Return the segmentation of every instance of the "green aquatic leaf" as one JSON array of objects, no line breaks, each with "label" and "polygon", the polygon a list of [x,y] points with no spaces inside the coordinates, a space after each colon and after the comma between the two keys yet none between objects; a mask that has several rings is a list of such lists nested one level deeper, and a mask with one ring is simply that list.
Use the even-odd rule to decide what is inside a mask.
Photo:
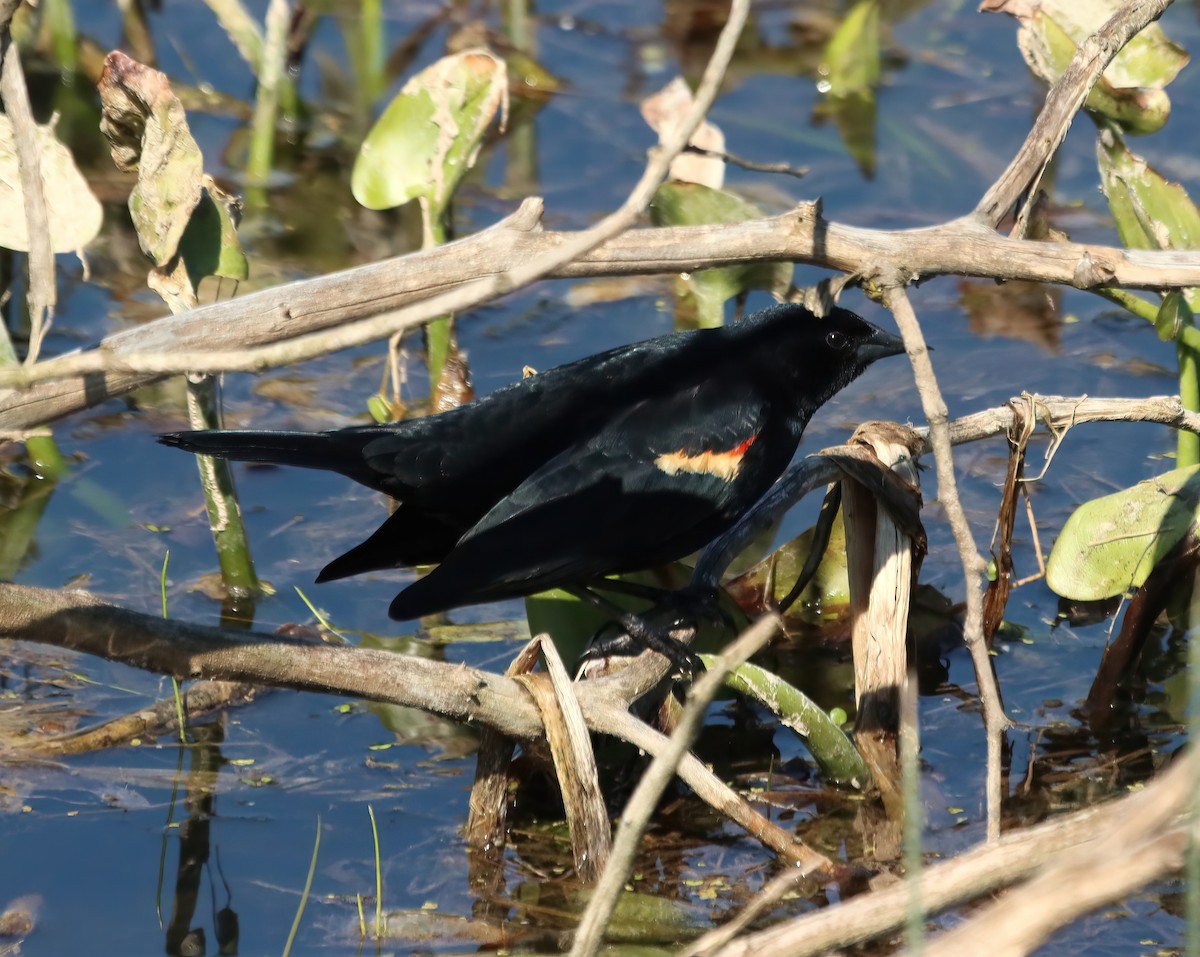
[{"label": "green aquatic leaf", "polygon": [[1054,545],[1047,565],[1046,582],[1055,593],[1076,601],[1096,601],[1118,595],[1140,586],[1161,558],[1193,528],[1200,503],[1200,465],[1175,470],[1083,504],[1071,515]]},{"label": "green aquatic leaf", "polygon": [[[753,698],[771,710],[779,720],[802,738],[827,780],[859,788],[865,787],[870,779],[870,773],[861,755],[833,717],[797,688],[778,676],[756,665],[747,663],[738,667],[725,678],[726,685],[738,693]],[[701,655],[707,667],[716,667],[717,656]]]},{"label": "green aquatic leaf", "polygon": [[[764,289],[782,297],[790,284],[793,270],[792,263],[774,262],[700,270],[682,279],[680,293],[700,326],[722,325],[724,318],[724,305],[727,300],[751,289]],[[650,206],[651,220],[658,226],[684,226],[742,222],[762,217],[763,213],[759,207],[733,193],[699,184],[669,181],[659,187]]]},{"label": "green aquatic leaf", "polygon": [[820,72],[826,92],[835,97],[856,96],[871,92],[878,84],[882,73],[881,56],[880,10],[878,0],[859,0],[850,10],[834,32],[825,50]]},{"label": "green aquatic leaf", "polygon": [[[1142,134],[1162,128],[1170,113],[1170,99],[1162,89],[1170,83],[1188,61],[1188,54],[1168,38],[1160,26],[1152,24],[1137,35],[1120,51],[1095,85],[1085,104],[1087,109],[1111,120],[1130,133]],[[1031,69],[1052,84],[1064,71],[1082,42],[1109,19],[1120,7],[1118,0],[1091,0],[1087,4],[1073,0],[1045,0],[1038,4],[1004,4],[1003,9],[1014,14],[1022,25],[1018,33],[1018,45]]]},{"label": "green aquatic leaf", "polygon": [[1194,323],[1194,316],[1185,296],[1181,290],[1175,289],[1166,295],[1155,317],[1154,323],[1157,335],[1163,341],[1172,341],[1176,339],[1181,329]]},{"label": "green aquatic leaf", "polygon": [[1129,249],[1200,249],[1200,212],[1181,184],[1167,180],[1140,156],[1130,151],[1122,136],[1110,127],[1098,136],[1097,154],[1103,188],[1110,205],[1121,241]]},{"label": "green aquatic leaf", "polygon": [[210,177],[206,175],[202,177],[203,186],[200,197],[179,243],[178,253],[185,263],[189,280],[194,290],[198,290],[200,282],[206,275],[242,281],[249,276],[248,261],[239,238],[235,221],[236,206],[231,198],[217,187]]},{"label": "green aquatic leaf", "polygon": [[465,173],[473,166],[488,127],[499,112],[503,126],[508,110],[508,79],[504,62],[487,51],[476,49],[445,57],[409,80],[364,139],[350,180],[355,200],[371,209],[389,209],[418,198],[428,202],[435,214],[440,215]]}]

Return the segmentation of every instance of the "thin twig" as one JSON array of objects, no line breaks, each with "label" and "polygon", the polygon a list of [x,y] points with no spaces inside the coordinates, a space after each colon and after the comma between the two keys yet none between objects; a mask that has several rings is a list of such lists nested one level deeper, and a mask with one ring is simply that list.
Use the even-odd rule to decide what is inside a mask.
[{"label": "thin twig", "polygon": [[692,685],[685,708],[667,749],[657,756],[640,780],[624,810],[608,864],[597,885],[576,931],[570,957],[594,957],[603,941],[603,935],[625,885],[644,831],[663,793],[702,727],[708,705],[722,687],[725,675],[747,660],[775,634],[778,628],[778,620],[772,616],[760,620],[719,655],[720,666],[711,668]]},{"label": "thin twig", "polygon": [[1002,789],[1001,756],[1003,735],[1008,725],[983,631],[983,605],[980,584],[985,566],[974,539],[957,491],[948,425],[948,410],[938,385],[920,325],[903,285],[888,285],[884,291],[884,302],[893,312],[910,358],[924,413],[929,424],[929,439],[934,451],[937,475],[937,494],[955,538],[964,572],[966,595],[966,610],[964,622],[964,640],[971,654],[978,684],[987,739],[987,833],[989,842],[999,838]]},{"label": "thin twig", "polygon": [[36,123],[33,117],[18,49],[11,39],[6,18],[0,28],[0,98],[12,126],[18,163],[28,246],[29,287],[27,293],[30,327],[26,365],[31,366],[36,362],[44,337],[53,318],[56,302],[55,273],[47,205],[44,193]]},{"label": "thin twig", "polygon": [[763,162],[750,160],[723,150],[710,149],[692,144],[688,144],[684,152],[714,158],[750,171],[780,174],[801,178],[809,173],[809,167],[797,167],[785,162]]},{"label": "thin twig", "polygon": [[973,215],[995,228],[1024,192],[1033,197],[1042,172],[1063,141],[1075,116],[1106,67],[1132,37],[1161,16],[1174,0],[1135,0],[1122,8],[1080,46],[1067,68],[1050,89],[1042,109],[1024,143],[1007,168],[983,196]]}]

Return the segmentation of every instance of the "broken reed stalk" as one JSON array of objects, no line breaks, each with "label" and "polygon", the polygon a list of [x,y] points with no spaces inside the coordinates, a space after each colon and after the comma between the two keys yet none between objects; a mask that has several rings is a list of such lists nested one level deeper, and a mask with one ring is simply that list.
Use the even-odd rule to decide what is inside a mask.
[{"label": "broken reed stalk", "polygon": [[[842,490],[851,611],[856,707],[855,742],[872,771],[872,777],[893,820],[900,817],[899,771],[896,747],[902,691],[908,681],[908,616],[914,570],[914,542],[910,534],[900,527],[874,490],[853,479],[846,478]],[[922,440],[912,430],[894,423],[872,422],[859,426],[848,444],[869,447],[882,466],[890,468],[915,488],[919,488],[914,455]]]}]

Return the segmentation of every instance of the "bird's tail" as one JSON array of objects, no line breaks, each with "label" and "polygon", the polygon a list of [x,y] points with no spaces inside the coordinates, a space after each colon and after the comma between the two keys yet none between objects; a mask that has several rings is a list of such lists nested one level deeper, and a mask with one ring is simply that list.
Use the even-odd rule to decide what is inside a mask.
[{"label": "bird's tail", "polygon": [[157,436],[160,443],[194,453],[253,463],[286,465],[335,471],[371,487],[377,487],[381,477],[371,470],[364,459],[363,448],[372,436],[352,430],[311,433],[303,432],[211,430],[168,433]]}]

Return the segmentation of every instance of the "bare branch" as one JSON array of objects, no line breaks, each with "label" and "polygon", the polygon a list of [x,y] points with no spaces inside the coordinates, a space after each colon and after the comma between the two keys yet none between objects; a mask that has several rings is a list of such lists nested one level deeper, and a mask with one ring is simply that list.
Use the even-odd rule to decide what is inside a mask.
[{"label": "bare branch", "polygon": [[884,289],[884,301],[894,314],[912,364],[915,379],[929,427],[929,440],[934,452],[937,469],[937,495],[953,532],[964,570],[966,601],[964,640],[972,656],[983,712],[987,744],[987,834],[991,842],[999,838],[1002,791],[1001,755],[1003,734],[1009,725],[983,633],[981,581],[985,565],[976,545],[957,491],[948,423],[948,411],[937,382],[918,320],[903,286],[893,285]]},{"label": "bare branch", "polygon": [[1023,192],[1035,193],[1043,172],[1065,137],[1075,116],[1106,67],[1132,37],[1161,16],[1173,0],[1135,0],[1122,8],[1080,46],[1068,67],[1049,90],[1043,108],[1019,151],[1004,172],[978,203],[974,215],[995,229]]},{"label": "bare branch", "polygon": [[[539,232],[541,200],[529,199],[512,216],[488,230],[446,246],[269,289],[159,320],[106,338],[98,349],[54,358],[25,369],[0,370],[0,394],[0,432],[16,432],[38,426],[178,372],[256,371],[387,337],[444,313],[486,299],[499,277],[515,264],[553,253],[578,234]],[[909,280],[944,274],[1045,281],[1073,285],[1117,285],[1155,289],[1200,286],[1200,251],[1160,252],[1008,239],[968,219],[920,230],[881,231],[861,229],[818,220],[812,205],[786,215],[741,224],[633,230],[607,242],[580,259],[555,266],[547,276],[569,278],[687,271],[740,262],[794,260],[859,274],[891,270]]]},{"label": "bare branch", "polygon": [[[484,725],[516,740],[532,740],[544,736],[540,715],[528,693],[514,679],[456,664],[364,648],[297,641],[274,635],[232,632],[150,616],[109,605],[84,592],[0,583],[0,640],[22,640],[66,648],[149,671],[185,678],[203,678],[344,695],[416,708],[473,726]],[[655,654],[644,653],[615,675],[574,685],[585,720],[591,729],[621,738],[654,756],[667,749],[668,739],[628,713],[631,701],[657,685],[671,664]],[[692,755],[679,764],[679,775],[696,794],[789,862],[823,874],[833,873],[834,864],[758,813]]]},{"label": "bare branch", "polygon": [[[1109,834],[1130,825],[1141,835],[1153,835],[1179,816],[1190,791],[1194,769],[1188,760],[1178,762],[1143,790],[1012,834],[946,861],[929,866],[920,877],[919,897],[927,914],[934,914],[1025,879],[1043,867],[1056,863],[1071,848],[1089,848],[1099,840],[1106,847]],[[911,889],[901,881],[882,889],[743,937],[717,949],[700,939],[687,953],[731,957],[808,957],[873,939],[901,928],[907,918]],[[1110,853],[1100,869],[1118,871]],[[953,953],[993,952],[990,942],[982,950],[960,949]],[[1016,919],[1008,912],[1009,921],[1020,925],[1025,918]],[[719,939],[719,930],[710,936]]]}]

